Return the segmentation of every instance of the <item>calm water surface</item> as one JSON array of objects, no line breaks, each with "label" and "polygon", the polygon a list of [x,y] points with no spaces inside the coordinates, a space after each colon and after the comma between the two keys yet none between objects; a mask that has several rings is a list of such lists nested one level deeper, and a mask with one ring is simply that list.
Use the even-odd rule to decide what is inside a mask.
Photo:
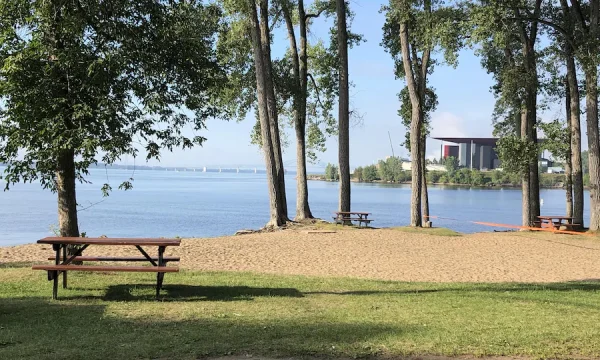
[{"label": "calm water surface", "polygon": [[[128,191],[114,190],[109,197],[103,199],[100,189],[107,178],[114,189],[132,175],[131,171],[93,169],[88,180],[92,183],[78,185],[80,231],[86,232],[88,236],[159,237],[203,237],[233,234],[236,230],[261,227],[268,221],[268,200],[265,174],[140,171],[135,172],[134,190]],[[474,224],[470,221],[481,221],[508,224],[521,224],[521,193],[519,189],[485,189],[430,186],[430,214],[455,220],[434,219],[434,225],[468,233],[484,231],[503,230]],[[51,228],[57,225],[57,212],[56,195],[35,184],[18,184],[9,191],[0,193],[0,246],[12,245],[33,242],[42,237],[52,235]],[[406,185],[366,184],[352,183],[352,210],[372,212],[375,226],[382,227],[406,225],[409,221],[410,187]],[[312,180],[309,184],[310,205],[314,216],[329,220],[338,205],[338,184]],[[565,214],[564,190],[542,190],[542,214]],[[295,175],[288,175],[286,179],[290,217],[295,213]],[[589,218],[586,193],[585,218]]]}]

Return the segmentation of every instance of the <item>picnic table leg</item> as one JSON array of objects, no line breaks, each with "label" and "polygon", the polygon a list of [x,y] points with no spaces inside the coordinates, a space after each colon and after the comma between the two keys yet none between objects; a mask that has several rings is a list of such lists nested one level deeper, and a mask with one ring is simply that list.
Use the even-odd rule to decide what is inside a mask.
[{"label": "picnic table leg", "polygon": [[[67,287],[67,271],[63,271],[63,289],[66,289]],[[66,261],[67,257],[67,248],[65,245],[63,248],[63,252],[62,257],[63,255],[63,261]]]},{"label": "picnic table leg", "polygon": [[[58,271],[54,270],[53,273],[53,288],[52,299],[55,300],[57,299],[58,285],[58,279],[59,275]],[[55,250],[55,265],[59,265],[60,260],[61,248],[61,244],[54,244],[53,246],[53,250]]]},{"label": "picnic table leg", "polygon": [[[157,301],[159,299],[160,291],[163,282],[164,274],[159,272],[157,275],[156,297]],[[165,247],[163,246],[159,246],[158,251],[158,266],[164,266],[164,262],[163,257],[165,249]]]}]

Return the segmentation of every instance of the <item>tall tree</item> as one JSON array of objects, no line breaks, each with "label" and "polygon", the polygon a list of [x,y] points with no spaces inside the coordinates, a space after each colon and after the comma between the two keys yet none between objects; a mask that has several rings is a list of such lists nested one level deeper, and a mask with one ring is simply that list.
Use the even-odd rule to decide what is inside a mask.
[{"label": "tall tree", "polygon": [[550,11],[531,13],[523,18],[533,24],[540,24],[553,30],[558,39],[563,45],[570,95],[570,127],[571,131],[574,201],[574,209],[573,213],[575,220],[583,224],[583,176],[581,156],[580,101],[575,60],[579,61],[585,75],[586,111],[586,116],[590,164],[594,164],[590,169],[590,230],[595,231],[600,230],[600,152],[598,122],[598,67],[600,63],[600,44],[598,40],[600,33],[599,25],[600,11],[600,0],[590,0],[586,1],[574,0],[570,1],[560,0],[560,8],[548,0],[547,5]]},{"label": "tall tree", "polygon": [[[137,156],[140,150],[135,143],[143,140],[147,159],[159,158],[161,149],[186,148],[204,142],[203,136],[186,137],[181,129],[191,123],[196,130],[201,130],[207,117],[217,115],[218,106],[209,105],[216,94],[217,86],[226,78],[215,60],[214,42],[221,15],[218,7],[197,1],[178,1],[166,2],[157,0],[135,1],[131,0],[37,1],[5,0],[0,7],[0,140],[0,162],[8,163],[3,176],[6,181],[6,189],[17,182],[39,180],[42,186],[57,193],[60,236],[79,236],[77,213],[76,181],[84,181],[90,165],[99,161],[110,164],[125,155]],[[121,184],[120,188],[131,188],[131,180]],[[111,189],[106,183],[101,189],[107,195]]]},{"label": "tall tree", "polygon": [[[433,89],[427,87],[423,101],[423,120],[420,147],[421,145],[421,164],[422,178],[421,182],[422,186],[421,194],[423,226],[431,227],[429,212],[429,203],[427,187],[426,152],[426,141],[430,131],[430,121],[431,115],[436,109],[438,104],[437,97]],[[398,115],[400,116],[407,130],[404,144],[409,152],[411,149],[411,134],[410,129],[412,118],[412,106],[409,95],[408,88],[405,86],[399,94],[399,98],[401,105]]]},{"label": "tall tree", "polygon": [[349,99],[349,80],[348,57],[348,36],[346,20],[347,13],[346,9],[347,5],[345,0],[336,0],[337,8],[337,28],[339,63],[339,110],[338,114],[339,150],[340,191],[339,196],[339,211],[343,211],[347,212],[351,210],[350,168],[349,139],[349,124],[350,120]]},{"label": "tall tree", "polygon": [[538,23],[527,21],[529,14],[537,18],[541,11],[542,0],[512,0],[510,1],[482,1],[469,5],[472,28],[472,40],[479,43],[483,66],[494,75],[496,83],[493,89],[497,97],[495,113],[495,134],[502,137],[498,144],[498,151],[504,168],[522,174],[522,226],[533,226],[540,213],[537,132],[537,98],[539,83],[537,68],[537,57],[536,44],[538,37]]},{"label": "tall tree", "polygon": [[[456,53],[461,46],[462,20],[461,12],[449,2],[429,0],[390,0],[389,5],[384,8],[387,16],[384,28],[383,44],[394,59],[396,77],[405,79],[408,96],[410,100],[410,146],[412,170],[411,226],[422,227],[423,200],[427,200],[427,196],[422,193],[427,190],[424,184],[425,156],[425,144],[426,136],[423,129],[426,115],[427,89],[428,75],[432,72],[436,62],[431,55],[436,51],[443,52],[445,62],[452,65],[457,63]],[[425,215],[428,216],[428,206],[425,210]]]},{"label": "tall tree", "polygon": [[285,197],[283,164],[281,158],[281,149],[279,139],[279,134],[276,104],[273,87],[270,52],[270,38],[268,25],[268,0],[259,0],[261,16],[259,21],[256,0],[246,0],[244,12],[248,17],[249,21],[254,59],[257,99],[257,104],[260,122],[263,150],[267,172],[267,179],[270,202],[270,220],[267,226],[280,226],[288,222],[287,207]]}]

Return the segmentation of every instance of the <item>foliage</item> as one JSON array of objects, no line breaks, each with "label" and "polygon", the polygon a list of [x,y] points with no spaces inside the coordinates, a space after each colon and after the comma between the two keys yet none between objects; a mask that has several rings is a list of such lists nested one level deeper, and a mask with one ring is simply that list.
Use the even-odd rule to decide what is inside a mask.
[{"label": "foliage", "polygon": [[[206,119],[219,114],[219,106],[215,104],[217,86],[225,81],[224,73],[216,62],[214,34],[220,26],[221,12],[216,5],[203,5],[199,0],[167,2],[155,0],[138,1],[130,0],[93,0],[74,2],[5,0],[0,7],[0,162],[8,163],[3,175],[7,187],[18,182],[39,181],[44,188],[55,190],[55,173],[59,156],[66,151],[74,151],[77,177],[82,182],[90,165],[100,161],[107,164],[113,163],[123,156],[137,156],[142,147],[147,159],[159,159],[161,149],[187,148],[202,144],[205,138],[195,133],[189,138],[181,129],[190,126],[195,132],[204,129]],[[106,195],[111,187],[106,183],[101,189]],[[129,189],[132,183],[126,182],[120,186]]]},{"label": "foliage", "polygon": [[452,156],[451,156],[444,158],[444,165],[446,169],[446,170],[449,174],[453,174],[459,167],[459,161],[456,157]]},{"label": "foliage", "polygon": [[398,157],[391,156],[384,160],[379,161],[378,167],[379,177],[382,181],[389,182],[401,182],[405,181],[411,177],[407,175],[407,172],[403,170],[402,165],[402,160]]},{"label": "foliage", "polygon": [[338,181],[339,179],[339,169],[337,165],[328,163],[325,169],[325,179],[331,181]]},{"label": "foliage", "polygon": [[544,149],[550,151],[554,159],[565,161],[568,156],[570,156],[570,144],[569,129],[566,128],[564,123],[559,120],[555,120],[548,123],[541,123],[540,128],[544,131],[545,139],[542,144]]},{"label": "foliage", "polygon": [[530,163],[537,161],[539,153],[539,145],[515,135],[511,135],[499,139],[497,143],[497,153],[502,165],[503,170],[513,173],[521,174],[527,171]]},{"label": "foliage", "polygon": [[367,182],[371,182],[379,179],[378,174],[378,170],[376,165],[368,165],[370,166],[365,166],[363,169],[363,181]]}]

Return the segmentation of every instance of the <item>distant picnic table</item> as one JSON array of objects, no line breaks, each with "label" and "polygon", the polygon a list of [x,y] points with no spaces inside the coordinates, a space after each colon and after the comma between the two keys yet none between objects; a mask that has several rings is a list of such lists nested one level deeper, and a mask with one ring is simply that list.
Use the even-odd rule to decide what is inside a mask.
[{"label": "distant picnic table", "polygon": [[[158,300],[165,273],[179,271],[178,267],[167,267],[167,262],[178,262],[180,257],[164,257],[167,246],[180,246],[180,239],[158,238],[96,238],[74,237],[47,237],[37,241],[38,244],[51,244],[55,253],[55,257],[49,257],[48,260],[55,260],[53,265],[33,265],[32,270],[46,270],[48,274],[48,280],[53,280],[53,299],[57,299],[58,283],[59,274],[63,274],[63,288],[67,288],[67,271],[104,272],[108,271],[123,272],[157,272],[156,296]],[[82,256],[83,251],[92,245],[130,246],[135,246],[143,257],[114,257],[102,256],[98,257]],[[148,262],[153,266],[125,266],[83,265],[83,262],[91,262]],[[157,256],[152,257],[141,247],[155,247],[159,250]],[[72,256],[67,254],[68,245],[80,245]],[[74,264],[75,262],[82,263],[82,265]]]},{"label": "distant picnic table", "polygon": [[[573,224],[573,217],[563,216],[547,215],[536,217],[539,219],[541,228],[549,228],[555,230],[560,230],[561,226],[563,226],[570,230],[580,226],[580,224]],[[565,223],[562,222],[565,221]]]},{"label": "distant picnic table", "polygon": [[370,222],[375,221],[372,219],[368,219],[368,217],[372,213],[364,212],[334,212],[335,216],[333,218],[336,224],[341,224],[343,225],[353,221],[358,222],[359,228],[363,224],[366,226],[370,225]]}]

